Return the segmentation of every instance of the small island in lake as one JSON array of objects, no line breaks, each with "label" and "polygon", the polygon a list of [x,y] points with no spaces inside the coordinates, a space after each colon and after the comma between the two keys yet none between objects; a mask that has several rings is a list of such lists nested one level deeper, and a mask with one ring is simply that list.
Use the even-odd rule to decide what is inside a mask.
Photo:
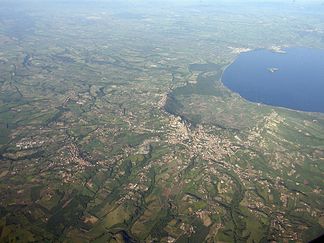
[{"label": "small island in lake", "polygon": [[267,70],[272,73],[277,72],[275,71],[279,71],[279,68],[268,68]]}]

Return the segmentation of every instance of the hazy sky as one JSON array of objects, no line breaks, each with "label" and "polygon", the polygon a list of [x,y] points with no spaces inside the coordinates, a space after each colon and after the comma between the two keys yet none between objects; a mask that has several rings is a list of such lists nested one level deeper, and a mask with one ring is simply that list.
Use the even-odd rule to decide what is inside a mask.
[{"label": "hazy sky", "polygon": [[82,2],[87,2],[91,3],[98,2],[114,2],[114,3],[118,2],[139,3],[143,3],[147,2],[154,3],[174,3],[188,4],[197,3],[231,3],[235,2],[240,3],[247,3],[251,2],[258,3],[308,3],[323,3],[324,5],[324,0],[0,0],[0,4],[2,2],[39,2],[39,3],[44,2],[77,2],[75,3]]}]

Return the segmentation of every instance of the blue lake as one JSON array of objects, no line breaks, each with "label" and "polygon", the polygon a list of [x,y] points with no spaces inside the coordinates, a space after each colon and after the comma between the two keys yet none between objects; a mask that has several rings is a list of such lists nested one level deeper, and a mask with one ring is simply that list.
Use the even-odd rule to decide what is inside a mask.
[{"label": "blue lake", "polygon": [[238,58],[224,72],[222,78],[223,84],[233,91],[240,94],[244,98],[250,101],[255,102],[298,110],[316,112],[324,112],[324,50],[307,48],[290,48],[283,50],[287,53],[277,53],[263,49],[253,51],[240,54]]}]

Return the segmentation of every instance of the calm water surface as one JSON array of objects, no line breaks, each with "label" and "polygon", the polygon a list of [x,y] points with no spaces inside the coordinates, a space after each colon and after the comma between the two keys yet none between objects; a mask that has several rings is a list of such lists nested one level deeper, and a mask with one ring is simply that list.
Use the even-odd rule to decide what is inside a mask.
[{"label": "calm water surface", "polygon": [[297,110],[317,112],[324,112],[324,50],[307,48],[287,48],[285,54],[272,52],[268,50],[257,50],[241,54],[234,63],[227,68],[223,75],[222,80],[225,85],[233,91],[238,93],[243,97],[251,101],[276,106],[284,107]]}]

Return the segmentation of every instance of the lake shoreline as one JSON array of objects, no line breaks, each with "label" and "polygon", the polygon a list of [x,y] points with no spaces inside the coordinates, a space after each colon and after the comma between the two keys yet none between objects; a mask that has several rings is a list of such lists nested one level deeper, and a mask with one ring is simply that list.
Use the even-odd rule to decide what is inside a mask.
[{"label": "lake shoreline", "polygon": [[[224,80],[227,78],[224,76],[229,74],[227,72],[232,70],[235,65],[237,66],[237,62],[242,62],[241,59],[246,56],[252,55],[257,56],[266,53],[265,55],[271,57],[268,59],[279,59],[281,63],[279,64],[281,65],[267,64],[262,71],[258,70],[258,74],[262,74],[266,78],[262,79],[268,81],[272,78],[268,76],[276,73],[280,76],[281,80],[288,81],[283,84],[283,82],[279,83],[278,93],[273,92],[275,98],[280,93],[284,93],[280,90],[281,86],[292,84],[292,81],[284,77],[282,77],[282,73],[286,72],[292,68],[289,63],[285,62],[285,60],[290,58],[295,55],[302,55],[305,51],[306,61],[308,56],[313,54],[319,51],[319,56],[324,54],[324,49],[316,49],[308,47],[285,47],[283,50],[285,55],[279,55],[284,56],[284,60],[280,60],[281,57],[274,55],[283,54],[282,52],[278,53],[272,51],[272,49],[261,48],[257,48],[250,51],[238,54],[229,64],[225,66],[223,71],[221,75],[220,82],[229,90],[234,93],[238,95],[245,100],[254,103],[287,109],[295,111],[305,112],[312,113],[324,113],[324,110],[320,107],[323,101],[319,96],[318,89],[322,88],[320,81],[315,82],[310,85],[307,82],[314,79],[315,74],[308,79],[304,80],[304,84],[300,80],[297,82],[301,83],[301,86],[306,84],[307,86],[312,87],[314,86],[314,95],[309,91],[307,95],[302,96],[304,94],[300,90],[296,90],[296,95],[295,93],[287,97],[288,102],[283,99],[286,97],[280,97],[276,100],[270,96],[269,91],[268,93],[263,90],[268,87],[260,87],[260,93],[264,92],[267,96],[260,98],[258,87],[261,84],[256,81],[252,82],[255,86],[253,91],[257,95],[255,99],[251,94],[251,98],[247,93],[250,91],[246,88],[249,84],[248,81],[245,87],[241,84],[237,87],[233,88],[233,84],[230,84],[228,80]],[[290,100],[298,100],[298,92],[302,94],[301,99],[306,101],[303,103],[294,103]],[[319,100],[320,102],[315,104],[314,101],[307,103],[305,102],[312,98],[314,100]],[[269,67],[276,67],[276,72],[269,72]],[[240,63],[240,71],[245,70],[241,67],[246,67]],[[240,77],[240,80],[247,81],[241,77],[243,73],[239,73]],[[287,66],[289,68],[280,68],[279,65]],[[305,69],[309,69],[312,70],[309,64]],[[245,93],[240,92],[240,88],[244,89]],[[275,88],[269,86],[269,89],[275,90]],[[238,78],[235,78],[235,82],[237,83]],[[283,103],[280,103],[280,99],[284,101]],[[290,50],[293,50],[297,53],[294,53]],[[298,61],[294,61],[299,65]],[[265,83],[266,86],[270,84]],[[264,74],[265,72],[270,74]],[[249,73],[249,74],[251,78],[251,73]],[[263,61],[266,63],[268,61]],[[320,70],[316,72],[321,72]],[[322,75],[321,73],[317,75]],[[287,89],[289,87],[284,87]]]}]

